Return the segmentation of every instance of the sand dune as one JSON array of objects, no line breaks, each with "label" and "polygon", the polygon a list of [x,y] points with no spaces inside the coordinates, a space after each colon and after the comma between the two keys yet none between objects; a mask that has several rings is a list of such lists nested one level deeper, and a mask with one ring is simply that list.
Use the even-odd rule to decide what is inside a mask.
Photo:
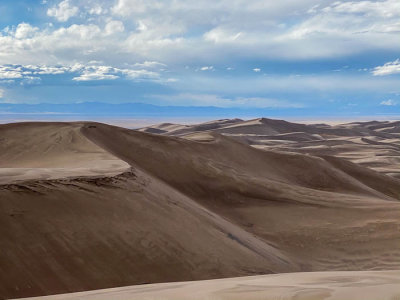
[{"label": "sand dune", "polygon": [[244,122],[240,119],[220,119],[222,120],[212,121],[195,125],[182,125],[178,124],[164,123],[143,128],[139,129],[139,131],[150,133],[162,134],[171,135],[184,135],[189,133],[206,131],[209,130],[213,130],[225,127],[234,124]]},{"label": "sand dune", "polygon": [[37,179],[51,179],[62,178],[70,176],[78,176],[115,175],[123,172],[131,168],[128,164],[100,148],[80,134],[81,123],[30,123],[25,123],[0,125],[0,184],[15,182],[20,180]]},{"label": "sand dune", "polygon": [[[71,294],[60,295],[40,298],[47,300],[103,300],[107,299],[124,300],[128,299],[133,300],[145,299],[160,300],[179,300],[202,299],[225,300],[271,300],[280,299],[287,300],[291,299],[304,300],[321,300],[325,299],[340,300],[348,299],[355,300],[391,300],[400,298],[400,293],[398,289],[400,282],[400,271],[353,272],[322,272],[300,273],[269,275],[189,282],[153,284],[142,286],[135,286]],[[38,298],[29,298],[33,300]]]},{"label": "sand dune", "polygon": [[[300,124],[292,123],[281,120],[274,120],[262,118],[246,121],[236,121],[233,125],[229,124],[229,120],[225,120],[227,125],[213,129],[199,130],[194,128],[202,128],[202,124],[187,126],[185,135],[177,134],[173,131],[157,132],[158,134],[183,136],[196,141],[196,134],[200,137],[206,133],[216,131],[257,148],[278,151],[287,151],[315,155],[329,155],[343,158],[391,176],[400,177],[400,121],[385,121],[357,122],[337,125],[317,124]],[[151,126],[141,130],[149,130]]]},{"label": "sand dune", "polygon": [[[331,128],[327,125],[306,125],[263,119],[248,121],[234,119],[206,123],[193,129],[169,124],[157,127],[163,135],[137,131],[94,122],[60,123],[27,123],[0,125],[0,237],[0,298],[46,295],[146,283],[195,280],[275,273],[307,271],[393,270],[400,268],[400,180],[343,156],[345,147],[363,145],[363,137],[386,144],[372,145],[378,152],[391,146],[396,154],[397,136],[389,132],[374,133],[377,123],[365,125],[354,123]],[[240,281],[232,280],[226,284],[240,293]],[[284,141],[288,143],[269,145],[266,141]],[[318,286],[320,275],[310,278]],[[294,297],[298,288],[286,291]],[[234,295],[222,294],[227,299],[236,299]],[[390,123],[377,129],[396,127]],[[210,288],[211,296],[221,294]],[[391,169],[394,173],[400,167],[395,164]],[[270,128],[258,131],[261,125]],[[180,137],[170,136],[179,131]]]}]

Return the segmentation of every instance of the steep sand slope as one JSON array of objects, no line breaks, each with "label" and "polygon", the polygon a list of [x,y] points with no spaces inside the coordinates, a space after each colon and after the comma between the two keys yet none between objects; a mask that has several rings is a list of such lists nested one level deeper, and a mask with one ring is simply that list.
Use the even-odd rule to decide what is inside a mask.
[{"label": "steep sand slope", "polygon": [[1,247],[0,266],[0,297],[39,295],[152,282],[215,278],[296,270],[298,266],[278,250],[195,203],[190,199],[159,181],[136,171],[109,178],[81,178],[25,182],[21,184],[0,186],[0,206],[3,214],[0,219]]},{"label": "steep sand slope", "polygon": [[[1,251],[0,262],[0,298],[47,294],[119,286],[138,283],[201,279],[298,270],[297,264],[277,249],[201,206],[189,198],[160,181],[138,170],[134,170],[114,177],[86,177],[51,180],[34,180],[0,185],[0,229],[1,233],[0,246]],[[40,147],[56,144],[58,140],[67,141],[59,150],[59,158],[54,151],[42,160],[44,165],[64,164],[71,154],[71,163],[80,164],[76,160],[85,156],[88,151],[76,151],[76,142],[68,146],[68,138],[72,129],[80,145],[88,145],[107,159],[113,156],[98,148],[82,135],[77,124],[47,124],[45,130],[40,123],[42,141]],[[21,138],[17,133],[14,139],[8,134],[8,151],[22,149],[17,141]],[[40,150],[26,153],[40,166]],[[29,135],[24,135],[23,143],[30,143]],[[11,166],[13,162],[9,159],[1,162]],[[24,162],[16,160],[16,164],[25,166]],[[29,128],[33,131],[35,126],[31,124]],[[60,135],[52,135],[54,130]]]},{"label": "steep sand slope", "polygon": [[[400,293],[398,289],[400,282],[400,271],[362,272],[320,272],[284,274],[257,276],[177,283],[166,283],[101,290],[72,294],[68,294],[39,298],[46,300],[104,300],[108,299],[123,300],[151,300],[187,300],[194,299],[235,300],[274,300],[278,299],[287,300],[321,300],[325,299],[336,300],[392,300],[400,298]],[[33,300],[38,298],[29,298]]]},{"label": "steep sand slope", "polygon": [[[0,298],[29,296],[157,282],[203,279],[282,272],[326,270],[376,270],[400,268],[399,180],[356,165],[325,157],[258,150],[231,138],[210,132],[201,142],[144,133],[98,123],[48,123],[44,124],[10,124],[0,129],[7,133],[7,143],[0,155],[0,166],[14,167],[59,167],[96,165],[108,160],[129,163],[133,170],[119,175],[74,177],[50,180],[34,180],[0,185],[0,283]],[[39,141],[38,150],[25,150]],[[25,155],[14,156],[23,150]],[[49,155],[40,155],[46,150]]]},{"label": "steep sand slope", "polygon": [[300,263],[302,270],[350,270],[400,268],[400,250],[398,245],[400,241],[399,226],[399,197],[400,181],[359,166],[353,165],[337,168],[325,159],[303,155],[260,151],[220,135],[211,134],[213,140],[203,143],[180,139],[146,134],[96,123],[96,128],[82,127],[83,133],[94,142],[129,163],[142,169],[188,195],[205,206],[288,253]]},{"label": "steep sand slope", "polygon": [[[363,178],[353,177],[336,168],[324,159],[306,155],[260,151],[229,138],[213,133],[212,140],[205,142],[191,141],[177,138],[154,135],[97,123],[82,127],[82,132],[95,143],[130,164],[141,168],[190,195],[210,199],[210,193],[222,193],[215,201],[222,202],[235,202],[234,196],[244,194],[249,198],[270,200],[268,197],[282,200],[311,203],[321,205],[339,205],[341,200],[329,204],[330,192],[349,193],[349,199],[342,205],[346,205],[352,201],[361,205],[369,200],[373,202],[378,198],[390,201],[400,200],[398,194],[392,191],[399,185],[400,181],[372,172],[376,180],[384,181],[385,185],[379,192],[368,186],[368,182],[362,182]],[[289,195],[294,188],[298,191],[303,191],[303,197]],[[321,194],[329,199],[317,199],[313,198],[314,193]],[[285,189],[289,192],[286,196],[281,191]],[[361,203],[359,196],[363,196]]]}]

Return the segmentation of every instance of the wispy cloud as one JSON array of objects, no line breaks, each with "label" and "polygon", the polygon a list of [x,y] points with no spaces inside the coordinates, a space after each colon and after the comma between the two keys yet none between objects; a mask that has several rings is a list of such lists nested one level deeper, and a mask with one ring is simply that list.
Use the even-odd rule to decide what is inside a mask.
[{"label": "wispy cloud", "polygon": [[380,103],[380,105],[389,106],[393,106],[397,105],[397,102],[391,99],[387,99],[389,100],[385,100]]},{"label": "wispy cloud", "polygon": [[213,71],[214,69],[214,67],[212,66],[204,66],[199,69],[202,71]]},{"label": "wispy cloud", "polygon": [[400,72],[400,59],[397,59],[394,61],[386,63],[382,66],[375,67],[372,72],[373,75],[376,76],[381,76],[395,74],[399,74]]},{"label": "wispy cloud", "polygon": [[228,108],[232,107],[239,108],[295,108],[303,107],[303,105],[298,103],[291,103],[290,101],[270,98],[262,97],[223,97],[219,95],[215,94],[202,94],[184,93],[179,94],[170,95],[152,95],[152,98],[158,99],[160,103],[164,104],[179,105],[184,105],[189,102],[191,103],[191,106],[211,106]]}]

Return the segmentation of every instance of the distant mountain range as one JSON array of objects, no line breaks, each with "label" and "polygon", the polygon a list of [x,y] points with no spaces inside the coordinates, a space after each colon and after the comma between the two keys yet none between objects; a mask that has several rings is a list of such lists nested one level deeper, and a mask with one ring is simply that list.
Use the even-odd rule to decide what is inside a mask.
[{"label": "distant mountain range", "polygon": [[[371,115],[370,110],[364,110],[344,108],[327,109],[323,110],[319,107],[291,108],[226,108],[210,106],[205,107],[193,106],[163,106],[140,103],[124,103],[116,104],[96,102],[82,102],[84,103],[62,104],[53,104],[49,103],[33,104],[22,104],[0,103],[0,114],[55,114],[75,114],[105,116],[104,115],[140,117],[156,117],[160,116],[169,117],[177,117],[182,116],[186,117],[199,116],[215,117],[217,118],[250,117],[277,116],[305,116],[303,117],[316,116],[320,117],[327,116],[362,116]],[[394,107],[382,106],[375,110],[373,114],[384,115],[400,115],[400,111]]]}]

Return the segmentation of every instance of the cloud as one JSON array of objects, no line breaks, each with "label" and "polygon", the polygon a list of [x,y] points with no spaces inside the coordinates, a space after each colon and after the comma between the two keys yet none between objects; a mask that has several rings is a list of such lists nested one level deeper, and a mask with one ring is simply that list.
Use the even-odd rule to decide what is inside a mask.
[{"label": "cloud", "polygon": [[215,43],[232,43],[239,39],[242,34],[242,32],[232,32],[228,29],[224,28],[214,28],[204,34],[204,39],[207,41],[211,41]]},{"label": "cloud", "polygon": [[78,81],[87,81],[106,80],[113,80],[118,78],[120,77],[114,74],[117,73],[117,70],[111,67],[107,66],[91,66],[89,67],[83,67],[79,68],[81,72],[82,73],[78,76],[75,77],[71,80]]},{"label": "cloud", "polygon": [[[129,68],[119,68],[110,66],[94,64],[85,65],[76,62],[74,65],[69,66],[25,65],[0,65],[0,80],[5,79],[5,80],[14,79],[21,80],[21,84],[38,84],[41,80],[41,76],[46,75],[54,75],[71,74],[76,75],[71,80],[78,81],[87,81],[110,80],[114,80],[120,78],[124,78],[128,80],[153,80],[151,81],[157,80],[162,81],[160,72],[157,72],[135,67]],[[154,66],[148,62],[147,62],[138,64],[138,66]]]},{"label": "cloud", "polygon": [[125,69],[121,69],[120,72],[125,75],[127,76],[127,78],[135,80],[156,80],[160,78],[160,77],[159,73],[151,71],[145,70],[137,70]]},{"label": "cloud", "polygon": [[395,0],[391,0],[387,1],[353,1],[345,2],[339,1],[335,2],[330,6],[327,7],[323,10],[328,12],[333,11],[341,13],[351,14],[355,13],[370,16],[378,16],[386,18],[390,18],[400,16],[400,3]]},{"label": "cloud", "polygon": [[0,80],[3,79],[18,79],[23,77],[22,70],[23,69],[19,66],[6,65],[2,65],[1,67],[0,65]]},{"label": "cloud", "polygon": [[47,15],[56,18],[58,21],[63,22],[67,21],[72,17],[76,16],[78,14],[79,8],[75,6],[71,6],[70,1],[71,0],[65,0],[61,2],[58,5],[48,9],[47,11]]},{"label": "cloud", "polygon": [[373,75],[376,76],[382,76],[387,75],[396,74],[400,73],[400,59],[397,59],[394,61],[386,63],[382,66],[375,67],[372,72]]},{"label": "cloud", "polygon": [[397,102],[391,99],[387,99],[389,100],[382,101],[380,104],[380,105],[389,106],[396,106],[397,104]]},{"label": "cloud", "polygon": [[33,27],[29,24],[25,23],[19,23],[17,27],[14,34],[15,38],[20,39],[24,39],[32,37],[38,30],[38,28],[37,27]]},{"label": "cloud", "polygon": [[39,77],[30,76],[26,76],[20,81],[20,85],[31,85],[40,84],[41,82],[41,78]]},{"label": "cloud", "polygon": [[4,90],[2,89],[0,89],[0,98],[3,98],[4,94]]},{"label": "cloud", "polygon": [[213,71],[214,70],[214,66],[204,66],[199,69],[202,71]]},{"label": "cloud", "polygon": [[108,22],[107,23],[105,27],[105,31],[106,35],[111,35],[111,34],[123,32],[125,28],[124,27],[123,23],[120,21],[112,20]]},{"label": "cloud", "polygon": [[[383,99],[393,98],[390,92],[399,92],[399,76],[379,76],[399,73],[400,60],[390,55],[400,52],[400,43],[394,43],[400,31],[400,4],[398,0],[363,1],[295,0],[266,1],[258,0],[222,0],[218,1],[172,0],[53,0],[44,5],[36,4],[34,23],[14,23],[0,31],[0,77],[1,85],[9,84],[18,89],[21,83],[26,84],[41,82],[43,86],[49,83],[49,77],[54,76],[54,82],[80,88],[88,86],[84,82],[105,80],[171,82],[167,87],[170,93],[200,95],[219,95],[221,103],[260,103],[269,99],[281,98],[279,93],[287,95],[287,85],[297,94],[312,93],[317,100],[326,97],[324,93],[341,94],[344,98],[368,92],[375,105]],[[373,69],[365,59],[368,55],[390,57],[379,66]],[[342,65],[350,65],[349,69],[344,69],[340,72],[330,72]],[[365,72],[355,72],[358,68],[366,66]],[[270,76],[254,76],[263,74],[267,68]],[[202,101],[192,96],[190,102]],[[298,78],[289,74],[302,74]],[[206,96],[212,103],[212,96]],[[110,88],[116,84],[107,84]],[[132,88],[128,83],[126,89]]]},{"label": "cloud", "polygon": [[48,15],[62,21],[69,21],[72,16],[76,22],[67,27],[60,24],[39,26],[40,29],[24,22],[0,36],[0,63],[42,63],[51,64],[60,63],[71,64],[77,61],[101,60],[110,65],[132,64],[136,61],[161,61],[169,65],[181,64],[186,66],[194,61],[204,65],[228,64],[250,56],[255,60],[296,60],[339,57],[375,50],[400,51],[400,43],[393,43],[400,30],[398,0],[374,1],[337,1],[333,3],[329,1],[307,0],[302,1],[284,0],[280,1],[240,0],[235,1],[221,0],[217,5],[211,0],[198,1],[148,0],[118,0],[114,1],[96,0],[64,0],[49,8]]},{"label": "cloud", "polygon": [[[305,57],[322,57],[343,56],[370,50],[375,49],[397,50],[400,48],[391,42],[400,30],[400,3],[396,0],[388,0],[386,1],[359,1],[355,2],[351,1],[337,1],[332,4],[325,6],[321,5],[312,9],[310,17],[303,20],[294,26],[286,33],[278,37],[278,40],[289,43],[291,42],[301,46],[299,54]],[[379,39],[379,47],[377,42]]]},{"label": "cloud", "polygon": [[104,9],[101,5],[97,4],[94,5],[88,9],[88,13],[91,15],[99,15],[107,13],[107,9]]},{"label": "cloud", "polygon": [[165,67],[168,65],[155,61],[145,61],[142,63],[136,63],[132,66],[139,67],[151,68],[160,67]]},{"label": "cloud", "polygon": [[289,101],[262,97],[223,97],[219,95],[215,94],[208,94],[202,93],[198,94],[190,93],[179,93],[181,94],[167,95],[152,95],[151,98],[159,100],[161,104],[176,105],[187,105],[188,102],[192,106],[211,106],[229,108],[229,107],[244,108],[273,108],[303,107],[301,104],[288,102]]},{"label": "cloud", "polygon": [[314,95],[310,98],[320,99],[321,94],[350,95],[354,96],[359,94],[368,95],[380,93],[386,94],[389,90],[394,93],[400,93],[400,79],[394,77],[390,78],[380,77],[354,75],[346,76],[333,73],[321,74],[318,73],[299,76],[279,74],[271,74],[268,76],[246,76],[245,74],[237,76],[217,76],[210,78],[207,76],[197,76],[198,74],[191,75],[187,74],[184,81],[180,81],[175,84],[177,89],[184,93],[192,93],[219,94],[239,96],[244,96],[249,95],[253,97],[261,95],[264,97],[270,95],[290,94],[294,96],[309,94]]}]

